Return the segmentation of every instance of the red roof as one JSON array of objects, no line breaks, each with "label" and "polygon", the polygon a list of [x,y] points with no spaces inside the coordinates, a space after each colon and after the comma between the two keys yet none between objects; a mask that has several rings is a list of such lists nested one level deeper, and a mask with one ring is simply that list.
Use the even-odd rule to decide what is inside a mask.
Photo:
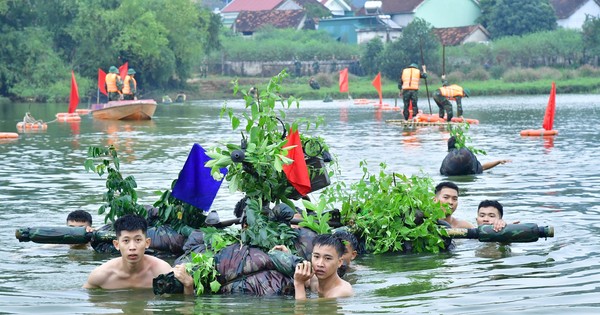
[{"label": "red roof", "polygon": [[271,10],[267,11],[243,11],[239,13],[235,23],[236,32],[254,32],[259,28],[266,25],[271,25],[277,28],[298,28],[305,17],[305,12],[302,10]]},{"label": "red roof", "polygon": [[472,34],[478,29],[481,29],[485,34],[489,36],[486,29],[479,25],[472,25],[470,26],[459,27],[443,28],[434,28],[433,31],[438,37],[443,45],[448,46],[453,46],[462,44],[465,39]]},{"label": "red roof", "polygon": [[226,6],[220,11],[223,13],[233,12],[248,11],[258,11],[271,10],[277,7],[283,0],[234,0]]},{"label": "red roof", "polygon": [[425,1],[423,0],[382,0],[382,6],[381,10],[383,14],[398,13],[407,13],[414,12],[417,7]]}]

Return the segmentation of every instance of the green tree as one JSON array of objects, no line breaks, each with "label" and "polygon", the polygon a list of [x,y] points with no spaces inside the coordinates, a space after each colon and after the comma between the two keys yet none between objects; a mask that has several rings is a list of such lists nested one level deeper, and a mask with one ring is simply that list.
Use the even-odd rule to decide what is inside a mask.
[{"label": "green tree", "polygon": [[488,29],[493,38],[497,38],[507,36],[522,35],[541,31],[552,30],[556,28],[556,16],[554,11],[548,0],[530,0],[526,1],[520,0],[481,0],[480,4],[482,11],[482,15],[479,21]]},{"label": "green tree", "polygon": [[582,29],[583,44],[586,54],[587,59],[600,56],[600,18],[587,15],[584,23]]},{"label": "green tree", "polygon": [[[439,41],[433,32],[431,24],[420,18],[416,18],[404,28],[402,37],[395,41],[386,44],[380,59],[380,66],[384,75],[389,78],[397,79],[403,68],[413,63],[421,64],[422,59],[431,71],[439,67],[439,58],[438,54],[440,47]],[[423,56],[421,54],[422,50]]]},{"label": "green tree", "polygon": [[362,67],[367,74],[375,74],[380,71],[379,63],[380,55],[384,48],[384,44],[378,36],[372,39],[365,45],[363,53],[360,60]]}]

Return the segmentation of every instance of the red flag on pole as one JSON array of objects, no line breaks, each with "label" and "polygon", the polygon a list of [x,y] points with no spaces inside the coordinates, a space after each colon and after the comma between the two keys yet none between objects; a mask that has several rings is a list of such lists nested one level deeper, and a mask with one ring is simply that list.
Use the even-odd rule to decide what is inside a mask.
[{"label": "red flag on pole", "polygon": [[303,196],[304,196],[311,191],[311,185],[309,176],[300,139],[299,133],[298,131],[292,132],[291,128],[287,140],[287,146],[296,146],[288,151],[287,157],[294,160],[291,164],[284,165],[283,170],[292,186]]},{"label": "red flag on pole", "polygon": [[76,108],[79,103],[79,98],[78,89],[76,81],[73,70],[72,72],[71,85],[71,89],[68,114],[69,113],[70,114],[74,113]]},{"label": "red flag on pole", "polygon": [[372,82],[372,84],[378,92],[379,98],[379,105],[382,105],[382,99],[381,80],[381,76],[380,72],[379,72]]},{"label": "red flag on pole", "polygon": [[348,92],[348,68],[345,68],[338,73],[340,73],[339,78],[339,89],[340,93]]},{"label": "red flag on pole", "polygon": [[119,73],[122,80],[124,80],[127,74],[128,70],[128,62],[126,62],[117,69],[119,69]]},{"label": "red flag on pole", "polygon": [[105,95],[108,95],[106,90],[105,83],[106,74],[103,70],[99,68],[98,71],[98,87],[99,91]]},{"label": "red flag on pole", "polygon": [[551,91],[544,118],[542,127],[546,130],[552,130],[555,113],[555,107],[556,87],[555,82],[552,82],[552,86]]}]

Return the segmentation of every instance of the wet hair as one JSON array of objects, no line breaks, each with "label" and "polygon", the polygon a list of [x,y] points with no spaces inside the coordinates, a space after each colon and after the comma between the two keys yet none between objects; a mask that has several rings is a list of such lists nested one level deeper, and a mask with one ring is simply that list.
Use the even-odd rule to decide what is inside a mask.
[{"label": "wet hair", "polygon": [[448,150],[455,149],[456,147],[456,138],[453,136],[448,139]]},{"label": "wet hair", "polygon": [[234,208],[234,216],[237,218],[241,218],[243,215],[245,211],[245,208],[247,204],[247,200],[250,199],[246,196],[237,202]]},{"label": "wet hair", "polygon": [[503,208],[502,204],[495,200],[484,200],[479,204],[478,209],[485,207],[492,207],[497,209],[501,219],[503,216]]},{"label": "wet hair", "polygon": [[117,238],[119,237],[122,231],[134,231],[141,230],[145,236],[147,231],[148,225],[146,219],[140,216],[136,215],[129,214],[121,217],[117,219],[114,223],[114,227],[116,234]]},{"label": "wet hair", "polygon": [[457,185],[452,182],[451,182],[445,181],[447,182],[440,182],[435,188],[435,192],[436,196],[443,188],[448,188],[456,190],[458,193],[459,191],[459,189]]},{"label": "wet hair", "polygon": [[83,222],[83,223],[88,222],[89,222],[90,227],[92,224],[92,217],[90,213],[86,211],[82,210],[75,210],[68,214],[66,221]]},{"label": "wet hair", "polygon": [[343,244],[345,242],[349,242],[353,249],[358,252],[359,244],[357,239],[355,235],[347,231],[336,231],[333,235],[342,240]]},{"label": "wet hair", "polygon": [[313,248],[317,246],[329,246],[334,247],[340,258],[346,252],[346,248],[343,242],[343,240],[332,234],[321,234],[316,237],[313,241]]}]

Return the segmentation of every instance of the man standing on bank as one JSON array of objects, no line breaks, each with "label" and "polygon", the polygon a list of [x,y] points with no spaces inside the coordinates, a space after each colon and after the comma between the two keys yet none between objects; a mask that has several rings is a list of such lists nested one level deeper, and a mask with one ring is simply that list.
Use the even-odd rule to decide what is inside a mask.
[{"label": "man standing on bank", "polygon": [[401,89],[401,93],[403,96],[404,107],[403,114],[405,120],[408,120],[409,116],[409,110],[410,104],[412,101],[413,112],[414,114],[418,113],[418,98],[419,82],[421,78],[425,79],[427,78],[426,67],[424,64],[422,73],[418,68],[418,64],[413,63],[403,70],[399,81],[398,88]]}]

